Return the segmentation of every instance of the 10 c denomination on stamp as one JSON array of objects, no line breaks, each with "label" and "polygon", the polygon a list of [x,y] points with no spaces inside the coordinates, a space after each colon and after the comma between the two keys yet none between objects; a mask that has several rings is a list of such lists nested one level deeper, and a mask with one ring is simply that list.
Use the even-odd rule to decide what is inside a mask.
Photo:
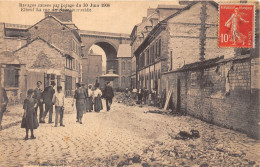
[{"label": "10 c denomination on stamp", "polygon": [[220,4],[219,7],[219,35],[218,33],[219,41],[219,47],[227,47],[248,48],[253,48],[254,46],[255,25],[254,20],[255,22],[255,9],[254,5],[246,4]]}]

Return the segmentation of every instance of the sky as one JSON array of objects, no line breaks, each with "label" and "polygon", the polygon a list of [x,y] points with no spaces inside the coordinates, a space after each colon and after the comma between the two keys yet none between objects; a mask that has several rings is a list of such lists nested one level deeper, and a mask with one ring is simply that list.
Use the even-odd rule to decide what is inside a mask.
[{"label": "sky", "polygon": [[[86,30],[106,32],[120,33],[131,34],[133,27],[137,24],[141,22],[143,17],[146,17],[148,8],[156,8],[160,4],[173,4],[175,5],[179,3],[175,0],[175,1],[115,1],[69,1],[65,0],[61,1],[15,1],[16,0],[8,1],[0,1],[0,22],[19,24],[32,25],[44,18],[44,10],[38,12],[34,11],[20,11],[25,7],[20,7],[19,4],[30,5],[34,4],[36,5],[35,9],[39,5],[45,5],[50,4],[52,7],[44,7],[47,9],[52,9],[55,4],[59,5],[59,9],[61,8],[61,4],[63,5],[63,9],[66,9],[65,6],[70,6],[74,5],[73,9],[89,8],[92,12],[73,12],[72,18],[77,27],[82,30]],[[102,65],[106,67],[106,57],[104,52],[99,46],[93,45],[92,48],[95,53],[102,55]],[[110,7],[102,7],[101,8],[102,4],[109,4]],[[75,7],[77,3],[82,5],[80,8]],[[100,7],[89,7],[94,4]],[[83,7],[84,4],[89,6],[87,7]]]},{"label": "sky", "polygon": [[[45,1],[0,1],[1,10],[0,11],[0,22],[31,25],[44,18],[44,12],[22,12],[19,6],[20,3],[27,4],[61,4],[65,5],[66,4],[70,5],[72,4],[76,5],[78,3],[82,5],[84,3],[88,4],[88,8],[91,8],[92,12],[73,12],[73,21],[79,29],[85,30],[102,31],[106,32],[123,33],[130,34],[134,26],[142,21],[142,18],[146,16],[147,8],[156,8],[160,4],[178,4],[177,1],[116,1],[107,2],[103,1],[67,1],[64,0],[55,2]],[[93,4],[97,4],[100,6],[105,3],[110,5],[110,7],[90,7],[91,3]]]}]

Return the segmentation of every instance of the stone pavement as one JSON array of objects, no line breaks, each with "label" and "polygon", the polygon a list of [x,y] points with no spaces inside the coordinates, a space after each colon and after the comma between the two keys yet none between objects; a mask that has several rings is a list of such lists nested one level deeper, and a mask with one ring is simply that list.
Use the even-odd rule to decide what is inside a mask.
[{"label": "stone pavement", "polygon": [[[9,127],[17,125],[21,122],[23,113],[24,113],[22,104],[18,104],[20,105],[7,106],[7,112],[5,112],[3,117],[2,124],[2,128],[5,129],[9,128]],[[1,134],[1,130],[0,132]]]},{"label": "stone pavement", "polygon": [[[245,135],[240,133],[203,122],[189,116],[172,116],[145,112],[153,107],[126,106],[120,103],[113,103],[111,112],[102,111],[99,113],[85,113],[83,119],[83,124],[76,123],[76,111],[71,106],[71,99],[67,99],[64,120],[65,127],[54,127],[54,124],[40,124],[40,126],[35,132],[36,139],[32,140],[24,141],[25,134],[25,130],[20,128],[20,124],[8,128],[0,131],[0,166],[28,166],[32,165],[53,166],[55,165],[60,166],[242,166],[259,165],[259,141],[249,138]],[[181,131],[185,131],[189,132],[192,129],[198,130],[200,134],[200,138],[194,139],[178,140],[174,137]]]}]

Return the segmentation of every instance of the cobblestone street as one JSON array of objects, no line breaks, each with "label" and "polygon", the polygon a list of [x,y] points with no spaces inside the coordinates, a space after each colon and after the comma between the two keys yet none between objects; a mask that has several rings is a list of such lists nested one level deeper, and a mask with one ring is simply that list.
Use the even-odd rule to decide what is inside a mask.
[{"label": "cobblestone street", "polygon": [[[40,126],[35,132],[36,140],[32,140],[24,141],[25,134],[25,130],[20,128],[20,124],[15,124],[9,127],[5,123],[10,119],[4,119],[6,128],[0,131],[0,163],[2,167],[13,166],[35,165],[50,166],[59,165],[70,166],[123,166],[127,165],[134,166],[234,166],[253,165],[260,164],[259,158],[259,142],[243,134],[203,122],[189,116],[173,116],[146,112],[153,107],[127,106],[121,103],[114,102],[110,112],[102,111],[99,113],[85,113],[83,119],[83,124],[76,123],[76,111],[71,108],[71,100],[68,100],[64,121],[65,127],[54,127],[54,124],[40,124]],[[174,137],[181,131],[189,131],[193,129],[199,131],[200,137],[196,139],[190,139],[182,140]]]}]

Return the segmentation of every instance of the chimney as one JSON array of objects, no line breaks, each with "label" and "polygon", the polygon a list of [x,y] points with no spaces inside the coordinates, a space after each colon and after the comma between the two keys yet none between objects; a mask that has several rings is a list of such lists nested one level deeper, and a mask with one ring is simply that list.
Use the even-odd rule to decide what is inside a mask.
[{"label": "chimney", "polygon": [[156,11],[156,9],[152,8],[148,8],[147,11],[147,17],[151,16],[150,15]]},{"label": "chimney", "polygon": [[72,11],[70,10],[64,10],[60,12],[45,12],[45,17],[50,16],[48,15],[56,17],[58,19],[63,22],[72,22]]}]

